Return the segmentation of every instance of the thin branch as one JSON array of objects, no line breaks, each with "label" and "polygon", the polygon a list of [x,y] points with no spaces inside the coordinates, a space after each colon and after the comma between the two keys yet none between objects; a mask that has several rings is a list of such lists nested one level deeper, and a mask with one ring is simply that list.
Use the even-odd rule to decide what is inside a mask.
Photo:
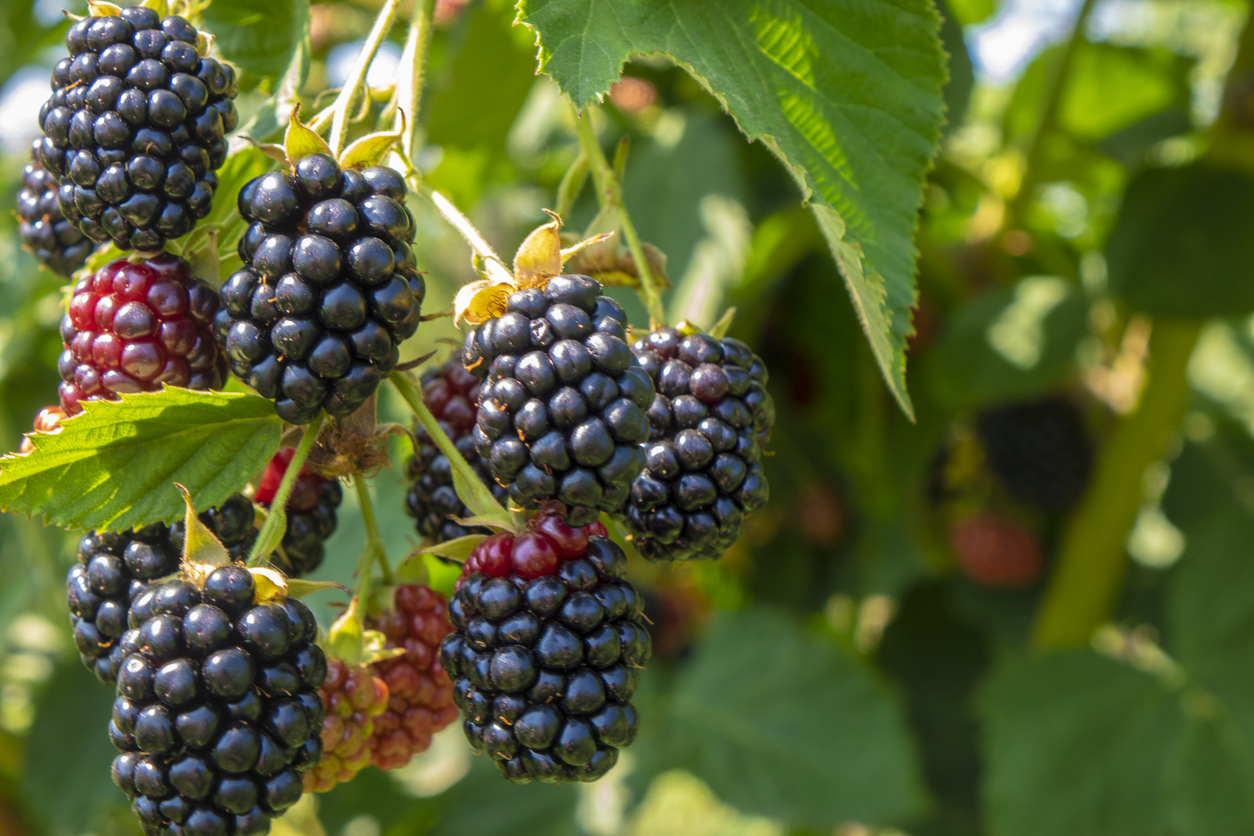
[{"label": "thin branch", "polygon": [[342,89],[333,106],[332,126],[329,143],[336,157],[343,151],[349,118],[349,114],[354,99],[365,78],[379,47],[393,24],[400,4],[400,0],[387,0],[376,19],[363,47],[352,67]]}]

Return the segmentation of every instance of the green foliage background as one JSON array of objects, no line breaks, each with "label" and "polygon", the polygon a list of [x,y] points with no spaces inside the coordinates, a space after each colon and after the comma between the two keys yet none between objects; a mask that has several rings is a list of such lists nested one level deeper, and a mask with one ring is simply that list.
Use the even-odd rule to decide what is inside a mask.
[{"label": "green foliage background", "polygon": [[[401,773],[366,772],[299,813],[275,831],[335,836],[725,834],[1191,836],[1254,833],[1254,440],[1254,108],[1254,37],[1244,0],[1085,0],[1073,30],[1006,83],[976,82],[963,38],[1001,13],[995,0],[852,2],[809,0],[709,5],[627,0],[442,0],[420,120],[426,144],[416,163],[507,254],[543,216],[579,146],[559,88],[586,105],[628,74],[594,118],[603,147],[630,138],[623,197],[640,236],[668,254],[669,314],[709,326],[729,304],[739,310],[731,329],[767,358],[779,417],[767,466],[773,498],[721,562],[667,569],[632,563],[666,640],[642,681],[642,735],[608,779],[592,787],[511,786],[468,752],[456,727]],[[78,536],[12,513],[0,516],[0,835],[131,836],[138,832],[108,774],[109,694],[78,664],[66,626],[63,581]],[[927,491],[937,448],[964,433],[983,406],[1058,395],[1080,404],[1099,453],[1091,487],[1073,510],[1028,519],[1049,557],[1041,586],[1012,594],[981,589],[960,575]],[[378,3],[213,0],[204,22],[242,72],[241,114],[254,137],[276,130],[275,92],[296,86],[306,106],[326,85],[330,51],[366,35]],[[13,450],[38,409],[55,399],[61,283],[20,250],[14,219],[0,216],[0,445]],[[0,5],[0,84],[23,68],[53,63],[65,25],[44,25],[26,0]],[[432,312],[473,275],[464,243],[417,197],[419,263],[428,271]],[[417,543],[403,506],[403,446],[373,482],[382,531],[394,560]],[[350,494],[319,578],[347,580],[365,537]],[[265,458],[279,429],[262,411],[236,430],[255,447],[220,466],[223,480]],[[425,323],[406,357],[450,350],[450,322]],[[0,478],[0,500],[82,524],[81,512],[33,495],[16,501]],[[12,202],[26,154],[0,153],[0,200]],[[268,165],[258,153],[241,153],[222,180],[239,184]],[[83,465],[108,472],[128,457],[126,436]],[[569,227],[583,230],[598,210],[588,188],[571,209]],[[637,324],[647,317],[632,293],[614,289]],[[385,389],[383,416],[405,421],[403,404]],[[83,454],[69,432],[58,439],[67,462]],[[680,624],[665,602],[679,602],[697,616]],[[184,462],[206,486],[221,474]],[[165,433],[157,415],[138,435]],[[100,520],[128,513],[119,499]],[[230,220],[229,197],[212,219]]]}]

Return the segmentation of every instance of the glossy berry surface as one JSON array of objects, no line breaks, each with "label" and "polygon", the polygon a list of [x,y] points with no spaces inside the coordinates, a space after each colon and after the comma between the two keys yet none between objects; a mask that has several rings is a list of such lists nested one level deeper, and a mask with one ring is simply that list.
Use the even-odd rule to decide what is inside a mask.
[{"label": "glossy berry surface", "polygon": [[451,632],[446,596],[423,585],[407,584],[396,588],[393,608],[368,618],[367,627],[384,633],[387,649],[403,649],[404,655],[373,663],[372,669],[386,684],[389,695],[385,712],[375,718],[370,750],[373,765],[384,771],[407,765],[413,756],[427,750],[434,734],[457,719],[457,709],[453,701],[453,684],[438,659],[441,641]]},{"label": "glossy berry surface", "polygon": [[987,466],[1015,500],[1047,510],[1062,510],[1075,503],[1085,488],[1092,468],[1093,448],[1084,426],[1083,418],[1071,402],[1060,399],[1047,399],[1042,401],[1013,403],[983,410],[976,418],[976,428]]},{"label": "glossy berry surface", "polygon": [[413,258],[414,221],[404,204],[405,184],[398,172],[382,166],[342,172],[330,157],[317,153],[297,161],[294,172],[274,171],[247,183],[239,194],[239,212],[251,225],[239,242],[239,255],[246,265],[223,283],[216,333],[226,348],[234,374],[260,394],[275,401],[277,414],[292,424],[310,423],[322,408],[334,416],[346,416],[361,406],[398,362],[400,344],[417,331],[426,286]]},{"label": "glossy berry surface", "polygon": [[[320,567],[325,555],[325,541],[334,533],[337,523],[336,512],[343,498],[342,488],[337,480],[325,478],[303,467],[286,502],[287,526],[279,551],[271,559],[274,565],[290,576],[301,576],[309,573]],[[295,448],[282,448],[274,455],[263,474],[253,498],[269,509],[295,452]]]},{"label": "glossy berry surface", "polygon": [[765,389],[768,375],[764,364],[743,342],[729,338],[718,340],[703,334],[684,335],[667,327],[637,341],[632,349],[658,389],[648,413],[652,432],[644,448],[645,468],[633,483],[626,518],[634,542],[645,557],[657,560],[717,559],[737,538],[745,515],[763,506],[769,497],[768,483],[760,465],[761,447],[768,441],[775,415],[773,401]]},{"label": "glossy berry surface", "polygon": [[321,726],[322,757],[318,764],[304,774],[304,791],[309,792],[325,792],[337,784],[351,780],[359,772],[371,763],[372,751],[371,742],[376,719],[387,707],[389,697],[388,688],[384,681],[373,673],[370,665],[349,666],[339,659],[329,659],[327,677],[319,690],[325,713]]},{"label": "glossy berry surface", "polygon": [[38,161],[37,150],[40,144],[37,139],[32,146],[31,160],[22,171],[22,184],[16,199],[16,211],[22,245],[54,273],[67,277],[82,266],[96,245],[89,240],[64,217],[58,202],[59,185],[55,176],[44,170]]},{"label": "glossy berry surface", "polygon": [[1039,545],[1032,533],[1019,523],[991,513],[985,513],[955,521],[949,532],[950,545],[964,574],[977,585],[998,589],[1016,589],[1032,586],[1040,577],[1044,561]]},{"label": "glossy berry surface", "polygon": [[642,598],[625,578],[625,555],[597,526],[574,530],[555,516],[541,518],[533,530],[521,535],[499,534],[485,540],[468,562],[448,610],[455,630],[442,643],[440,661],[454,679],[454,697],[464,716],[464,730],[472,746],[492,758],[505,778],[516,783],[596,781],[614,766],[620,749],[635,740],[639,716],[630,701],[638,682],[638,672],[651,656],[651,640],[642,615]]},{"label": "glossy berry surface", "polygon": [[212,322],[219,303],[212,287],[192,277],[186,260],[164,253],[135,263],[120,258],[75,284],[69,307],[61,322],[61,336],[64,348],[58,360],[61,405],[68,416],[79,413],[82,401],[98,399],[115,400],[123,393],[160,391],[163,384],[196,389],[220,389],[227,377],[226,358],[212,336]]},{"label": "glossy berry surface", "polygon": [[199,32],[181,17],[160,18],[153,10],[136,7],[122,10],[119,16],[89,17],[72,24],[65,40],[70,53],[53,68],[53,93],[39,113],[43,135],[38,148],[39,164],[58,179],[60,208],[65,218],[93,242],[111,241],[122,250],[160,251],[168,240],[182,236],[209,213],[218,183],[216,172],[228,156],[225,135],[236,128],[238,117],[233,101],[239,89],[233,68],[199,52]]},{"label": "glossy berry surface", "polygon": [[302,794],[304,773],[321,761],[323,704],[318,692],[327,674],[327,659],[314,643],[318,629],[309,609],[293,598],[254,605],[255,588],[248,572],[238,565],[214,569],[200,589],[180,579],[156,587],[142,617],[133,612],[134,635],[119,673],[110,737],[120,753],[113,762],[113,781],[128,795],[146,833],[262,834],[269,830],[269,820],[294,804]]},{"label": "glossy berry surface", "polygon": [[[415,429],[416,451],[408,465],[408,474],[411,484],[406,499],[408,512],[414,519],[418,533],[432,543],[440,543],[473,533],[490,533],[485,529],[462,526],[450,517],[468,518],[473,515],[456,494],[449,460],[419,424]],[[471,433],[474,426],[480,386],[480,381],[463,368],[458,358],[454,357],[438,367],[428,369],[422,374],[423,401],[460,453],[502,504],[508,499],[507,491],[493,480],[487,465],[478,455]]]},{"label": "glossy berry surface", "polygon": [[467,370],[483,380],[473,439],[477,452],[487,463],[493,478],[509,488],[510,498],[523,508],[554,500],[566,505],[566,520],[576,526],[593,522],[601,510],[618,515],[626,502],[632,480],[642,471],[644,460],[640,444],[648,439],[649,425],[645,411],[654,400],[654,387],[626,344],[626,316],[618,303],[602,295],[600,283],[585,276],[563,275],[549,280],[544,289],[519,290],[509,297],[506,313],[480,325],[466,337],[462,360]]}]

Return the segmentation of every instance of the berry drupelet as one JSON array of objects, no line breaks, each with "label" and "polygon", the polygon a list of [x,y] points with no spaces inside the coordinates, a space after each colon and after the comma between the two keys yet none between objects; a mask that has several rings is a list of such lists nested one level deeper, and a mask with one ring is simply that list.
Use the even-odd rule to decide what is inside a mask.
[{"label": "berry drupelet", "polygon": [[319,691],[325,712],[319,732],[323,750],[320,762],[304,774],[304,792],[325,792],[339,783],[347,782],[372,762],[372,736],[378,716],[386,709],[389,699],[388,687],[372,670],[370,665],[349,665],[338,659],[329,659],[327,676]]},{"label": "berry drupelet", "polygon": [[1041,576],[1044,560],[1035,536],[1018,522],[987,512],[956,521],[949,531],[949,540],[963,573],[973,582],[981,586],[994,589],[1018,589],[1033,586]]},{"label": "berry drupelet", "polygon": [[162,384],[205,390],[220,389],[227,377],[226,358],[212,336],[212,322],[219,305],[216,293],[206,284],[192,277],[186,260],[164,253],[138,262],[117,259],[75,284],[69,308],[60,325],[64,348],[58,360],[61,405],[68,416],[82,412],[81,401],[100,399],[115,400],[119,394],[161,390]]},{"label": "berry drupelet", "polygon": [[568,527],[558,516],[540,515],[526,534],[498,534],[485,540],[469,558],[448,611],[455,630],[442,643],[440,661],[454,680],[454,698],[464,714],[464,730],[472,746],[492,756],[502,774],[513,783],[595,781],[616,764],[619,749],[634,741],[639,720],[630,700],[638,681],[638,670],[651,656],[651,639],[641,616],[642,598],[624,578],[626,558],[597,522],[583,529]]},{"label": "berry drupelet", "polygon": [[977,416],[976,429],[989,469],[1016,500],[1048,510],[1063,510],[1078,500],[1087,483],[1092,466],[1093,450],[1080,413],[1071,402],[1057,398],[1031,402],[1022,402],[986,409]]},{"label": "berry drupelet", "polygon": [[649,443],[644,446],[646,467],[632,485],[626,521],[643,556],[657,560],[716,559],[736,540],[745,514],[761,508],[770,494],[760,463],[761,445],[767,442],[774,419],[774,403],[765,389],[767,374],[764,364],[743,342],[728,338],[718,340],[704,334],[685,335],[666,327],[636,342],[632,349],[658,389],[647,414],[652,428]]},{"label": "berry drupelet", "polygon": [[[474,515],[456,495],[450,462],[420,425],[415,429],[416,448],[407,468],[411,485],[406,498],[407,507],[419,534],[432,543],[440,543],[474,533],[489,533],[488,529],[464,527],[450,517],[466,518]],[[465,370],[455,356],[439,367],[427,369],[422,376],[423,400],[449,438],[503,506],[507,498],[507,491],[493,480],[486,464],[478,455],[471,434],[475,421],[480,381]]]},{"label": "berry drupelet", "polygon": [[414,221],[404,203],[407,188],[399,173],[384,166],[342,171],[330,156],[315,153],[296,162],[292,171],[274,171],[247,183],[239,194],[239,213],[252,224],[239,242],[239,254],[246,266],[226,280],[221,289],[222,309],[215,326],[237,376],[263,396],[276,400],[276,412],[289,423],[310,423],[322,408],[335,417],[349,415],[364,403],[399,360],[399,345],[417,330],[425,287],[412,252]]},{"label": "berry drupelet", "polygon": [[385,635],[387,649],[403,649],[403,655],[373,663],[372,669],[386,684],[389,695],[385,712],[375,718],[370,748],[373,765],[384,771],[407,765],[413,756],[429,749],[433,735],[457,719],[457,709],[453,700],[453,684],[438,659],[441,641],[451,632],[446,597],[424,585],[406,584],[396,588],[393,608],[368,618],[366,626]]},{"label": "berry drupelet", "polygon": [[118,248],[153,252],[186,233],[209,213],[218,181],[216,173],[227,157],[225,134],[235,129],[238,119],[233,100],[238,90],[234,69],[199,53],[200,32],[181,16],[161,18],[154,10],[137,6],[121,10],[119,15],[87,17],[71,25],[65,42],[70,54],[55,65],[52,75],[52,95],[39,112],[44,135],[37,150],[41,166],[58,178],[60,208],[65,217],[93,242],[112,240]]},{"label": "berry drupelet", "polygon": [[[295,482],[286,504],[287,528],[281,543],[281,549],[271,557],[271,562],[290,576],[302,576],[316,570],[321,564],[325,555],[325,542],[335,530],[337,523],[336,511],[343,499],[342,488],[336,479],[328,479],[303,467]],[[283,448],[278,451],[267,466],[258,485],[254,499],[269,509],[295,452],[295,448]]]},{"label": "berry drupelet", "polygon": [[95,245],[66,220],[58,204],[59,185],[56,178],[39,164],[37,154],[39,139],[32,144],[31,160],[23,169],[22,184],[16,199],[16,212],[19,223],[19,233],[24,247],[55,273],[67,277],[82,266]]},{"label": "berry drupelet", "polygon": [[113,762],[113,780],[130,798],[146,834],[217,834],[243,836],[267,833],[270,821],[301,798],[304,772],[318,763],[323,752],[319,734],[325,710],[318,691],[327,674],[327,659],[314,643],[318,628],[307,606],[290,597],[257,604],[253,576],[241,566],[214,567],[199,586],[185,580],[172,580],[137,597],[122,644],[128,651],[118,675],[117,696],[108,733],[121,753]]},{"label": "berry drupelet", "polygon": [[522,289],[509,296],[506,313],[481,324],[466,337],[462,361],[469,372],[484,380],[472,439],[496,480],[509,488],[509,497],[524,508],[555,499],[567,505],[566,519],[572,526],[592,523],[602,509],[611,514],[621,513],[632,483],[645,464],[640,444],[648,439],[649,426],[645,411],[654,400],[654,387],[626,344],[626,317],[619,303],[601,294],[601,283],[585,276],[563,275],[551,278],[543,288]]}]

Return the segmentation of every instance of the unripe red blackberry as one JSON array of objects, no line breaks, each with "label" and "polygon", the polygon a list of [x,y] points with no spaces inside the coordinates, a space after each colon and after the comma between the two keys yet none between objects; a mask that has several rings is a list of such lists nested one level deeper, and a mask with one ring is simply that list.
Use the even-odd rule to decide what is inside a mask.
[{"label": "unripe red blackberry", "polygon": [[372,670],[386,683],[389,696],[385,712],[375,718],[370,745],[372,763],[382,771],[399,768],[430,746],[433,734],[458,719],[453,699],[453,684],[439,662],[440,643],[451,630],[445,596],[423,585],[403,585],[396,588],[393,608],[370,617],[365,625],[384,634],[387,649],[403,649],[404,655],[373,663]]},{"label": "unripe red blackberry", "polygon": [[[56,434],[62,427],[61,423],[66,417],[64,410],[59,406],[50,406],[41,410],[33,421],[32,432],[37,433]],[[35,448],[29,434],[23,436],[19,449],[19,453],[24,455],[32,452]]]},{"label": "unripe red blackberry", "polygon": [[371,763],[372,755],[371,743],[377,717],[388,706],[389,690],[383,680],[374,674],[370,665],[348,665],[340,659],[329,659],[326,679],[319,690],[325,713],[320,730],[322,757],[318,764],[305,773],[303,782],[305,792],[326,792],[339,783],[346,782]]},{"label": "unripe red blackberry", "polygon": [[648,439],[649,427],[645,411],[654,399],[654,387],[626,344],[626,317],[619,303],[601,294],[601,283],[581,275],[560,275],[549,280],[543,289],[522,289],[509,296],[506,313],[481,324],[466,337],[462,360],[468,371],[484,380],[472,440],[496,480],[509,488],[511,499],[524,508],[555,500],[565,503],[568,523],[586,526],[602,511],[620,514],[634,480],[645,463],[640,445]]},{"label": "unripe red blackberry", "polygon": [[652,427],[649,442],[644,445],[646,467],[633,483],[626,519],[633,541],[645,557],[656,560],[718,559],[737,538],[745,514],[763,507],[769,496],[769,486],[760,465],[761,446],[768,441],[775,414],[772,398],[766,391],[767,371],[762,361],[743,342],[729,338],[719,340],[704,334],[685,335],[666,327],[636,342],[632,349],[658,389],[647,413]]},{"label": "unripe red blackberry", "polygon": [[199,587],[185,580],[171,580],[153,589],[141,608],[138,598],[130,616],[134,628],[122,641],[130,650],[119,672],[110,737],[121,753],[113,762],[113,780],[128,796],[146,834],[264,834],[271,820],[295,803],[303,792],[303,774],[321,760],[323,704],[318,691],[327,674],[326,657],[314,643],[318,628],[307,606],[290,597],[258,604],[251,573],[235,565],[213,569]]},{"label": "unripe red blackberry", "polygon": [[58,178],[60,210],[71,223],[94,242],[113,241],[119,248],[153,252],[162,250],[167,240],[181,237],[209,213],[218,181],[216,172],[228,156],[225,134],[235,129],[238,119],[233,100],[238,90],[234,69],[198,52],[199,32],[182,17],[161,18],[151,9],[137,6],[124,9],[117,16],[90,16],[71,25],[65,41],[70,54],[55,65],[52,76],[52,96],[41,109],[39,121],[44,133],[38,152],[41,165]]},{"label": "unripe red blackberry", "polygon": [[[321,565],[325,555],[325,542],[335,530],[337,523],[336,512],[344,496],[338,480],[325,478],[302,467],[286,503],[287,528],[281,543],[281,549],[270,558],[273,564],[290,576],[302,576],[314,571]],[[283,448],[278,451],[266,467],[253,499],[269,509],[295,452],[295,448]]]},{"label": "unripe red blackberry", "polygon": [[1031,402],[1022,402],[986,409],[977,416],[976,427],[988,468],[1016,500],[1048,510],[1063,510],[1078,500],[1086,485],[1092,467],[1093,449],[1081,415],[1071,402],[1057,398]]},{"label": "unripe red blackberry", "polygon": [[953,524],[949,532],[950,543],[964,574],[976,584],[994,589],[1014,589],[1032,586],[1040,577],[1044,560],[1036,539],[1026,528],[1015,522],[990,512],[959,520]]},{"label": "unripe red blackberry", "polygon": [[[132,602],[155,581],[177,571],[183,546],[184,522],[180,521],[171,526],[155,524],[121,533],[90,531],[79,542],[76,563],[67,575],[67,595],[74,640],[84,664],[105,684],[113,685],[124,654],[119,642],[127,627],[128,615]],[[199,516],[236,560],[242,560],[255,539],[254,512],[251,502],[237,493],[217,507],[202,512]]]},{"label": "unripe red blackberry", "polygon": [[81,411],[81,401],[96,399],[116,400],[121,393],[159,391],[163,384],[198,389],[219,389],[226,382],[226,359],[210,331],[219,300],[212,288],[191,276],[187,261],[164,252],[140,262],[117,259],[76,284],[60,329],[64,347],[57,364],[63,381],[59,390],[62,408],[71,416]]},{"label": "unripe red blackberry", "polygon": [[58,204],[59,185],[56,178],[39,165],[37,154],[39,139],[32,143],[31,160],[23,170],[22,186],[16,198],[16,212],[19,223],[19,233],[24,247],[55,273],[68,277],[83,264],[96,245],[66,220]]},{"label": "unripe red blackberry", "polygon": [[625,578],[625,556],[597,524],[584,529],[569,527],[558,516],[540,515],[525,535],[499,534],[485,540],[469,558],[448,612],[455,630],[442,643],[440,660],[454,680],[454,698],[465,716],[464,729],[472,746],[490,755],[505,778],[516,783],[596,781],[616,763],[619,749],[634,741],[639,720],[630,700],[638,681],[638,671],[651,655],[651,640],[641,614],[642,598]]},{"label": "unripe red blackberry", "polygon": [[274,171],[247,183],[239,194],[239,213],[252,224],[239,243],[239,255],[246,265],[221,286],[222,307],[215,330],[226,349],[235,375],[263,396],[275,400],[277,413],[289,423],[310,423],[322,408],[334,416],[346,416],[362,405],[399,360],[399,345],[417,330],[425,287],[412,253],[414,221],[404,203],[407,188],[400,174],[384,166],[342,171],[328,155],[316,154],[299,159],[292,172]]},{"label": "unripe red blackberry", "polygon": [[[414,432],[418,443],[408,465],[408,475],[412,483],[406,498],[408,511],[414,519],[418,533],[433,543],[440,543],[474,533],[490,533],[485,529],[464,527],[449,517],[467,518],[474,515],[456,494],[450,463],[420,424]],[[470,432],[474,426],[480,386],[479,380],[464,369],[456,356],[440,366],[426,370],[422,375],[423,401],[467,462],[479,475],[502,505],[508,500],[507,491],[493,480],[486,464],[478,455]]]}]

